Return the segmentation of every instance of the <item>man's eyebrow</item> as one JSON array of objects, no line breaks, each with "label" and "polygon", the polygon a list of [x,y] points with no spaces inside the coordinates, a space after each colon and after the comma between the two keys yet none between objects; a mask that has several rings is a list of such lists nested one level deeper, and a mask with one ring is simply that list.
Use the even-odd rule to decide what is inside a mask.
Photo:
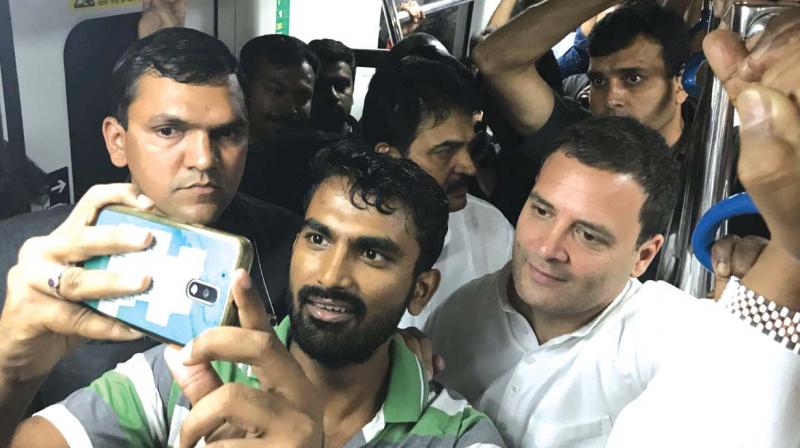
[{"label": "man's eyebrow", "polygon": [[[184,128],[194,128],[199,127],[196,123],[192,123],[174,115],[165,113],[155,115],[148,120],[149,126],[168,126]],[[239,116],[228,122],[221,124],[210,129],[212,131],[223,131],[232,129],[235,130],[246,128],[248,124],[247,120],[240,116]]]},{"label": "man's eyebrow", "polygon": [[386,237],[364,236],[360,236],[352,239],[352,244],[361,250],[372,249],[392,258],[399,258],[403,256],[403,251],[397,243]]},{"label": "man's eyebrow", "polygon": [[[607,227],[602,225],[583,220],[577,220],[575,223],[601,235],[607,242],[610,245],[616,242],[616,239]],[[534,191],[529,194],[529,198],[542,206],[551,210],[555,210],[555,207],[540,195]]]},{"label": "man's eyebrow", "polygon": [[605,239],[608,245],[612,245],[616,242],[616,238],[613,235],[608,228],[602,225],[582,220],[575,221],[575,223],[592,231],[599,234],[603,238]]},{"label": "man's eyebrow", "polygon": [[465,142],[460,140],[445,140],[430,148],[429,153],[436,152],[442,150],[451,150],[460,148],[469,144],[469,142]]},{"label": "man's eyebrow", "polygon": [[554,210],[555,208],[554,206],[540,195],[534,191],[532,191],[529,196],[531,200],[532,200],[540,204],[549,209]]},{"label": "man's eyebrow", "polygon": [[171,114],[165,113],[160,113],[162,114],[157,114],[151,117],[148,121],[149,125],[170,126],[175,126],[190,127],[191,123],[177,116]]},{"label": "man's eyebrow", "polygon": [[[643,67],[623,67],[613,69],[608,72],[612,75],[622,76],[636,74],[644,74],[649,73],[647,69]],[[607,76],[606,72],[595,70],[591,70],[586,73],[587,77],[592,78],[599,78]]]},{"label": "man's eyebrow", "polygon": [[308,228],[327,237],[332,237],[333,233],[330,228],[326,225],[313,218],[309,218],[304,221],[303,228]]}]

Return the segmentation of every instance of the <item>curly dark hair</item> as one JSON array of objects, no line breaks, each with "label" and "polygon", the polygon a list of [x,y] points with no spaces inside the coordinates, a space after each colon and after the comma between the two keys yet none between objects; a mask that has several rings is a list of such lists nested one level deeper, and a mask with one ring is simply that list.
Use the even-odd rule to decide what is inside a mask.
[{"label": "curly dark hair", "polygon": [[639,214],[641,229],[636,244],[640,245],[657,234],[663,234],[672,215],[679,191],[678,184],[680,168],[679,163],[672,157],[664,139],[661,134],[631,118],[625,117],[599,117],[587,119],[566,129],[559,138],[554,152],[561,152],[587,166],[610,172],[631,175],[644,190],[646,197]]},{"label": "curly dark hair", "polygon": [[588,37],[589,53],[591,57],[607,56],[628,46],[639,34],[657,42],[660,46],[666,74],[669,78],[679,74],[691,51],[691,39],[689,28],[678,13],[667,7],[663,7],[654,0],[628,0],[617,9],[610,13],[597,23]]},{"label": "curly dark hair", "polygon": [[311,161],[312,185],[305,197],[305,210],[320,184],[332,177],[344,177],[348,181],[350,201],[357,208],[373,207],[380,213],[389,215],[403,208],[414,225],[415,236],[420,248],[420,254],[415,266],[415,275],[430,269],[440,256],[448,226],[449,207],[446,195],[434,179],[412,161],[377,153],[358,140],[351,138],[341,140],[329,147],[321,150]]}]

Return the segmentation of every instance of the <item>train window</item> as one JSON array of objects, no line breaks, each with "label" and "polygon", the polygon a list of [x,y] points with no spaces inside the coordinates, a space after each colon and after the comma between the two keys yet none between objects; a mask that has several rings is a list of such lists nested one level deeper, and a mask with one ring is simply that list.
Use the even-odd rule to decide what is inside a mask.
[{"label": "train window", "polygon": [[378,48],[388,48],[397,40],[405,35],[420,32],[430,34],[440,40],[452,55],[460,58],[466,56],[468,48],[469,31],[474,4],[474,0],[416,0],[425,14],[425,19],[418,25],[413,24],[407,12],[397,10],[402,1],[398,0],[384,0],[384,6],[381,17],[381,31],[378,44]]}]

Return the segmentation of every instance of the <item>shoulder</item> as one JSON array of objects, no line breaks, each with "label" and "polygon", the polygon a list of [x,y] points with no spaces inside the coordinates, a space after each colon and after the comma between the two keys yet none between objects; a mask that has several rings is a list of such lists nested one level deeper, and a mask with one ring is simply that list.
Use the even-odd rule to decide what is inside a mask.
[{"label": "shoulder", "polygon": [[269,203],[245,194],[238,193],[235,198],[246,212],[255,222],[254,224],[263,229],[289,231],[293,236],[302,224],[302,218],[297,214],[283,207]]},{"label": "shoulder", "polygon": [[235,198],[247,209],[258,216],[263,216],[286,221],[298,222],[302,221],[299,215],[283,207],[269,203],[243,193],[237,193]]},{"label": "shoulder", "polygon": [[435,382],[430,382],[431,389],[428,402],[421,416],[417,426],[427,428],[437,428],[439,433],[435,435],[444,438],[454,438],[454,446],[470,446],[474,444],[487,447],[498,446],[504,446],[501,438],[496,428],[492,422],[486,415],[472,407],[464,397],[455,391]]},{"label": "shoulder", "polygon": [[482,237],[490,236],[491,237],[505,236],[513,234],[513,228],[501,211],[489,202],[474,196],[468,194],[466,205],[464,209],[454,214],[451,219],[456,219],[460,216],[471,226],[477,226],[477,229],[482,233]]},{"label": "shoulder", "polygon": [[555,148],[557,138],[562,134],[563,130],[571,125],[579,122],[590,116],[590,112],[582,108],[578,102],[570,98],[564,97],[554,92],[553,93],[555,99],[553,110],[547,122],[537,131],[527,136],[525,142],[520,146],[519,150],[528,157],[540,163],[542,162],[542,157],[551,150]]},{"label": "shoulder", "polygon": [[33,212],[15,216],[0,222],[0,233],[4,236],[16,236],[23,240],[34,236],[38,236],[48,234],[64,221],[72,210],[74,206],[58,206],[43,211]]},{"label": "shoulder", "polygon": [[485,220],[495,222],[510,227],[510,225],[502,212],[489,202],[475,196],[467,194],[467,204],[464,210],[465,212],[473,214]]},{"label": "shoulder", "polygon": [[475,278],[455,291],[435,310],[427,321],[423,331],[434,340],[439,336],[453,336],[455,331],[460,333],[459,328],[464,330],[469,334],[477,334],[466,328],[473,327],[473,320],[485,318],[487,312],[500,306],[501,300],[498,296],[498,285],[504,269]]}]

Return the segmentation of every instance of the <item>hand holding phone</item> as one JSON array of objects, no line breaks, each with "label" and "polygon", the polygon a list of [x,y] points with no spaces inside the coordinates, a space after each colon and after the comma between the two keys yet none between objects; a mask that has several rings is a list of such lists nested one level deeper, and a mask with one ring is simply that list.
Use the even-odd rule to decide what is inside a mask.
[{"label": "hand holding phone", "polygon": [[151,276],[152,280],[150,289],[138,294],[108,299],[87,301],[86,304],[101,313],[119,320],[161,341],[184,345],[206,329],[233,324],[237,321],[231,286],[234,270],[241,268],[249,270],[253,256],[252,246],[246,238],[205,227],[185,224],[155,215],[120,206],[111,206],[100,211],[96,222],[96,226],[116,226],[122,229],[145,229],[153,235],[153,243],[146,250],[93,258],[85,262],[84,268],[123,273],[134,273]]}]

